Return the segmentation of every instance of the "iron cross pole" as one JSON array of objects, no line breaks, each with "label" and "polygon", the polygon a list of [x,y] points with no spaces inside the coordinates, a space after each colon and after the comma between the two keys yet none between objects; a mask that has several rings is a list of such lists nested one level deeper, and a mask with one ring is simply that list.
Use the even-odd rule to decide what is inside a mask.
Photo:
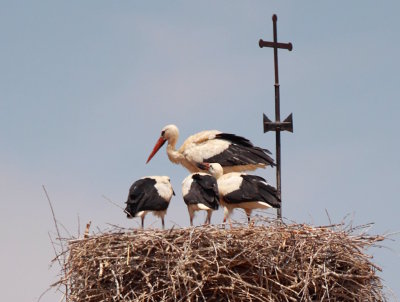
[{"label": "iron cross pole", "polygon": [[[291,51],[293,47],[291,43],[279,43],[277,40],[277,17],[275,14],[272,16],[273,24],[273,42],[263,41],[261,38],[259,41],[259,48],[269,47],[274,49],[274,59],[275,81],[275,122],[272,122],[264,113],[263,117],[264,133],[270,131],[276,131],[276,178],[277,192],[278,196],[282,201],[281,190],[281,148],[280,131],[288,131],[293,132],[293,124],[292,113],[282,122],[280,120],[280,98],[279,87],[278,62],[278,49],[286,49]],[[277,212],[277,216],[280,220],[282,217],[282,210],[280,207]]]}]

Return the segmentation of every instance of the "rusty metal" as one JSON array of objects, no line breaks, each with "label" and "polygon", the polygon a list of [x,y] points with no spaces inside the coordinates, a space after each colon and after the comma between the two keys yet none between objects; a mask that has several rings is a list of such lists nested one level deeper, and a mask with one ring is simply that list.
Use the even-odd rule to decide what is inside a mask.
[{"label": "rusty metal", "polygon": [[293,48],[291,43],[281,43],[277,42],[277,43],[267,41],[263,41],[261,38],[259,41],[259,47],[261,48],[265,47],[269,47],[273,48],[275,45],[279,48],[284,49],[288,49],[290,52]]},{"label": "rusty metal", "polygon": [[[264,113],[263,118],[264,133],[270,131],[276,131],[276,179],[277,191],[278,197],[282,200],[281,177],[281,144],[280,131],[286,131],[293,132],[293,118],[291,113],[282,123],[280,120],[280,101],[278,65],[278,49],[286,49],[290,51],[293,49],[292,43],[283,43],[277,42],[277,17],[275,14],[272,16],[273,24],[273,42],[259,40],[259,48],[269,47],[274,49],[274,53],[275,87],[275,122],[272,122]],[[282,217],[282,202],[281,207],[277,211],[277,216],[280,220]]]}]

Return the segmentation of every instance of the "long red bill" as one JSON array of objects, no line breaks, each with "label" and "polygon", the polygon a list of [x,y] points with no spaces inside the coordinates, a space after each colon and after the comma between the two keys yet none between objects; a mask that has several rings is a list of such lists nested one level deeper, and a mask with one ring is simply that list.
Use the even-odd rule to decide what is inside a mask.
[{"label": "long red bill", "polygon": [[160,137],[157,142],[153,149],[153,150],[147,160],[146,163],[147,164],[157,152],[164,144],[167,141],[162,137]]},{"label": "long red bill", "polygon": [[210,167],[209,163],[204,162],[202,163],[197,163],[197,166],[199,169],[207,171]]}]

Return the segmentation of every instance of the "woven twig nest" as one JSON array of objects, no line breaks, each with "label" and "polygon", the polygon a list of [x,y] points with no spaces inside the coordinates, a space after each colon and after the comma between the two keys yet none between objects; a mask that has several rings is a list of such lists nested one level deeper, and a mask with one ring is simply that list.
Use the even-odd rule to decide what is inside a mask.
[{"label": "woven twig nest", "polygon": [[385,301],[381,281],[376,273],[379,268],[371,262],[371,258],[364,250],[385,237],[363,235],[353,229],[336,225],[321,227],[314,227],[302,224],[285,224],[270,222],[251,227],[239,225],[232,229],[225,229],[218,226],[208,226],[165,230],[115,230],[111,232],[94,235],[88,238],[68,241],[68,250],[66,254],[65,275],[57,284],[66,286],[66,301],[234,301]]}]

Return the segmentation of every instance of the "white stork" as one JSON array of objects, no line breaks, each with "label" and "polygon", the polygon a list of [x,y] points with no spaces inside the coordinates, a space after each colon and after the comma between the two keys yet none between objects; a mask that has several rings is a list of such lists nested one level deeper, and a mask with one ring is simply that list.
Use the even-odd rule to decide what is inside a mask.
[{"label": "white stork", "polygon": [[128,218],[139,217],[141,218],[141,227],[144,228],[144,219],[147,213],[151,212],[156,216],[160,217],[162,221],[162,226],[164,230],[164,218],[172,196],[175,195],[169,177],[165,176],[147,176],[149,177],[144,177],[134,182],[130,188],[125,211]]},{"label": "white stork", "polygon": [[211,220],[211,215],[214,210],[218,210],[219,206],[219,197],[217,183],[216,179],[212,176],[208,174],[199,172],[191,174],[184,179],[182,183],[182,193],[184,201],[187,205],[190,218],[190,225],[193,226],[193,220],[195,211],[203,210],[207,211],[207,216],[204,224],[209,224]]},{"label": "white stork", "polygon": [[233,134],[225,133],[215,130],[203,131],[193,135],[186,139],[182,146],[176,151],[176,145],[179,134],[178,128],[174,125],[168,125],[162,129],[161,135],[146,162],[147,164],[167,140],[168,141],[167,150],[167,154],[169,158],[173,163],[182,165],[192,173],[202,171],[196,165],[205,162],[219,163],[223,168],[224,173],[252,170],[259,168],[264,168],[269,165],[274,166],[273,160],[269,155],[270,151],[255,146],[246,138]]},{"label": "white stork", "polygon": [[199,167],[206,169],[217,179],[218,188],[220,197],[220,203],[224,208],[224,224],[228,218],[230,222],[229,218],[234,208],[240,208],[244,209],[248,218],[248,222],[250,223],[250,216],[253,209],[280,208],[281,202],[277,195],[277,190],[273,186],[269,185],[265,179],[259,176],[236,172],[224,174],[221,165],[217,163],[204,163],[199,165]]}]

